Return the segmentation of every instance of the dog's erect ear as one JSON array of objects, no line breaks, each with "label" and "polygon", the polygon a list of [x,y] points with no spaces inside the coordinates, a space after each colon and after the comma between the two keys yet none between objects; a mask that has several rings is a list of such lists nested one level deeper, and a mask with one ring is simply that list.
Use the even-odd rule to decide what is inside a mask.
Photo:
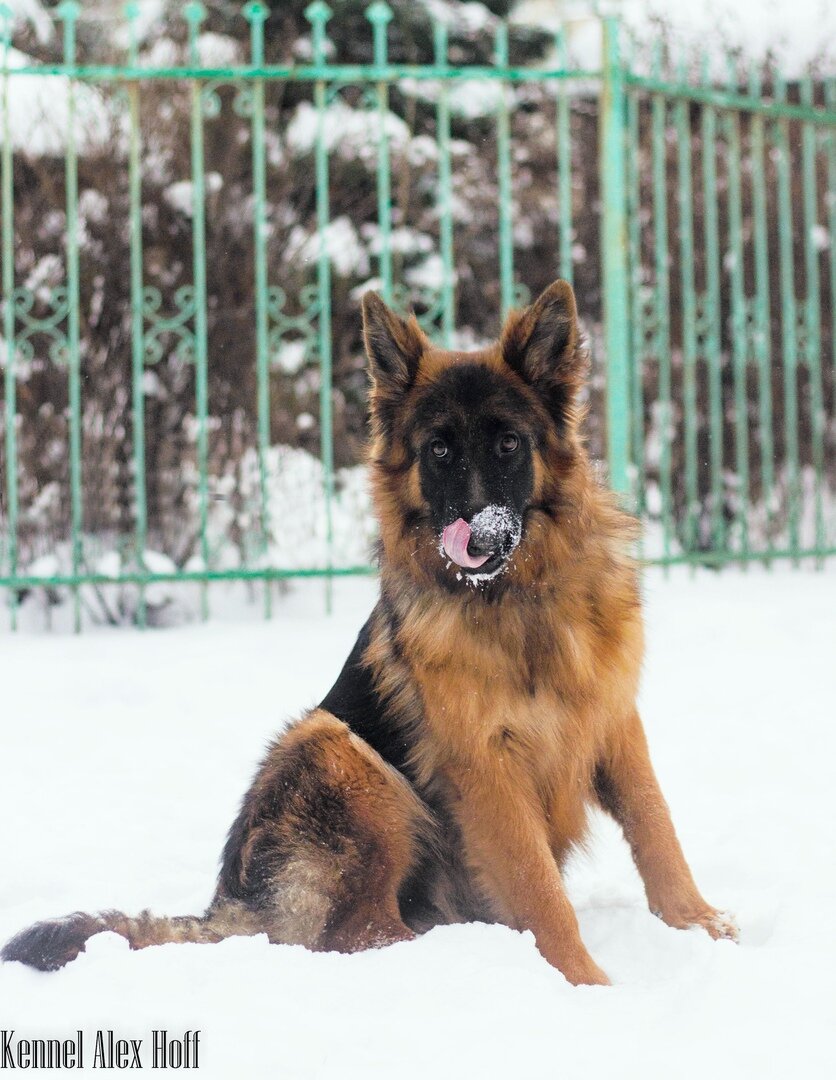
[{"label": "dog's erect ear", "polygon": [[504,359],[512,369],[541,395],[558,424],[562,425],[571,419],[571,407],[584,381],[586,357],[580,346],[575,298],[571,286],[565,280],[557,280],[548,287],[533,304],[521,311],[509,314],[501,336],[501,347]]},{"label": "dog's erect ear", "polygon": [[362,299],[363,327],[365,345],[372,378],[377,389],[388,394],[406,392],[414,381],[420,358],[428,343],[414,316],[405,320],[389,309],[380,296],[373,292],[366,292]]}]

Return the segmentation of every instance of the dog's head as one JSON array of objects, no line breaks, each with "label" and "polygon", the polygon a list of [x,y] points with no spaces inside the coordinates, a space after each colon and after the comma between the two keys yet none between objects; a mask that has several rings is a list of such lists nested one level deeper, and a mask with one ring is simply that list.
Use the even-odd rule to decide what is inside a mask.
[{"label": "dog's head", "polygon": [[468,583],[484,586],[503,575],[511,576],[525,550],[526,537],[538,514],[554,515],[579,453],[577,396],[584,378],[585,355],[580,346],[574,295],[568,283],[557,280],[530,307],[510,315],[496,344],[473,353],[435,349],[412,316],[406,321],[390,310],[374,292],[363,298],[364,333],[372,380],[372,476],[385,556],[454,589]]}]

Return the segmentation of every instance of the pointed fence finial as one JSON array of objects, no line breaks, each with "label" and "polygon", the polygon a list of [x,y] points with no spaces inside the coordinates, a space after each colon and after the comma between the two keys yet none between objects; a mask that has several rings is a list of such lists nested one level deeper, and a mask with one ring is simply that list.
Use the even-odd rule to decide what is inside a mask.
[{"label": "pointed fence finial", "polygon": [[314,63],[322,63],[325,58],[325,27],[332,14],[331,8],[322,0],[316,0],[306,7],[304,13],[305,17],[312,27],[312,52]]},{"label": "pointed fence finial", "polygon": [[191,0],[184,7],[183,12],[183,16],[189,24],[198,25],[206,19],[206,9],[203,3],[198,0]]},{"label": "pointed fence finial", "polygon": [[80,12],[80,4],[75,0],[64,0],[55,10],[56,16],[64,23],[64,62],[68,64],[74,64],[76,53],[76,25]]},{"label": "pointed fence finial", "polygon": [[196,67],[199,63],[197,40],[200,26],[206,17],[206,7],[198,0],[192,0],[183,7],[183,16],[188,25],[189,63]]},{"label": "pointed fence finial", "polygon": [[258,2],[258,0],[250,0],[242,10],[243,17],[250,23],[251,61],[254,66],[260,66],[264,59],[264,23],[269,15],[269,7],[264,3]]},{"label": "pointed fence finial", "polygon": [[250,0],[250,2],[246,3],[242,9],[242,13],[245,19],[252,23],[265,21],[269,15],[269,8],[267,4],[259,2],[259,0]]},{"label": "pointed fence finial", "polygon": [[313,25],[323,25],[329,21],[332,15],[332,10],[324,0],[315,0],[304,9],[304,14],[307,21]]},{"label": "pointed fence finial", "polygon": [[393,19],[393,12],[390,6],[383,0],[376,0],[376,2],[370,5],[366,11],[366,16],[371,23],[387,25]]},{"label": "pointed fence finial", "polygon": [[2,36],[2,41],[4,48],[6,52],[10,43],[14,13],[9,5],[0,2],[0,33]]},{"label": "pointed fence finial", "polygon": [[383,0],[376,0],[376,2],[370,5],[366,10],[365,14],[367,19],[375,26],[379,25],[384,27],[393,19],[393,12],[390,6]]},{"label": "pointed fence finial", "polygon": [[367,18],[372,25],[373,31],[374,62],[376,66],[385,66],[387,62],[387,26],[394,16],[392,10],[385,0],[377,0],[365,12]]},{"label": "pointed fence finial", "polygon": [[128,48],[129,62],[131,66],[135,66],[137,62],[138,46],[137,27],[137,23],[140,13],[140,4],[134,0],[124,6],[123,13],[128,25]]},{"label": "pointed fence finial", "polygon": [[56,15],[63,21],[77,21],[80,11],[80,4],[75,0],[63,0],[56,9]]}]

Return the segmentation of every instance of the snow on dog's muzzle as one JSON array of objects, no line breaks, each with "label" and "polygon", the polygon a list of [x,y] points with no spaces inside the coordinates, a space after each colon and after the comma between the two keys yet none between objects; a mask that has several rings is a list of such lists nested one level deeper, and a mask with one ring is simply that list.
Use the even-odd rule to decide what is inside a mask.
[{"label": "snow on dog's muzzle", "polygon": [[460,518],[444,528],[442,535],[442,547],[445,554],[460,567],[471,570],[479,568],[496,557],[506,559],[519,543],[521,532],[521,520],[508,507],[490,505],[474,516],[470,523]]}]

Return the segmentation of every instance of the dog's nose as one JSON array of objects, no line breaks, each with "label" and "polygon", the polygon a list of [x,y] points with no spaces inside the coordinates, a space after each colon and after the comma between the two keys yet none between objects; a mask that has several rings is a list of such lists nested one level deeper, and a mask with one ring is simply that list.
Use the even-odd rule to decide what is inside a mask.
[{"label": "dog's nose", "polygon": [[496,550],[496,546],[492,541],[493,538],[484,533],[480,535],[473,529],[467,547],[468,553],[473,556],[488,555],[492,554]]},{"label": "dog's nose", "polygon": [[468,545],[468,553],[474,556],[493,554],[505,548],[515,530],[515,519],[513,513],[506,507],[495,505],[488,505],[474,515],[470,521],[471,535]]}]

